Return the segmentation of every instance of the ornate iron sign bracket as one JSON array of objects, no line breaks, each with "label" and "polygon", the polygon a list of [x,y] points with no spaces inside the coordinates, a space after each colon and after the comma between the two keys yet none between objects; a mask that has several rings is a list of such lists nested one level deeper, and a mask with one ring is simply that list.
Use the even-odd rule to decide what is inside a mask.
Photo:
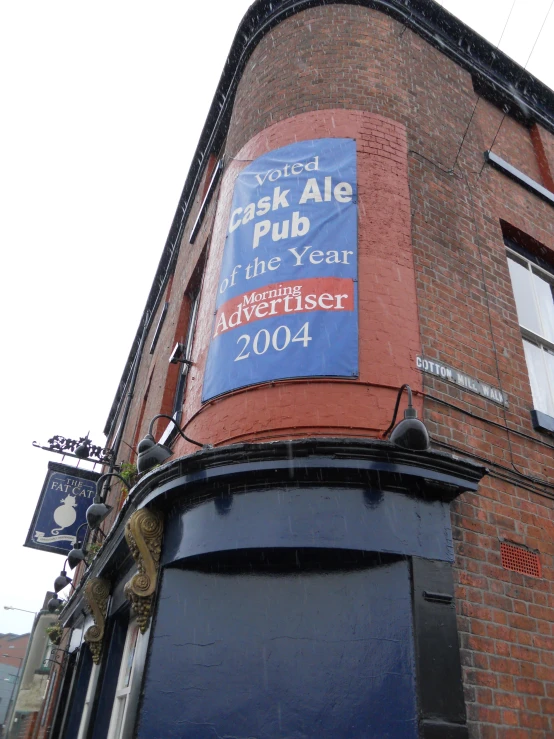
[{"label": "ornate iron sign bracket", "polygon": [[[88,436],[79,438],[78,440],[70,439],[59,435],[55,435],[47,441],[49,446],[44,446],[34,441],[32,446],[48,451],[60,454],[107,465],[113,465],[115,461],[113,450],[92,444]],[[80,448],[87,451],[83,454],[75,454],[75,451]]]}]

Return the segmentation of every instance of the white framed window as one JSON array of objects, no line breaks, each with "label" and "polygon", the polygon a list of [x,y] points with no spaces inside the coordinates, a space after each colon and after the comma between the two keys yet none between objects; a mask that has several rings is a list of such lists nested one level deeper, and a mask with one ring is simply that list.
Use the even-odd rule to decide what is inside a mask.
[{"label": "white framed window", "polygon": [[521,332],[535,410],[554,417],[554,271],[550,272],[514,250],[508,248],[507,253],[510,274]]},{"label": "white framed window", "polygon": [[[180,424],[182,407],[183,406],[187,379],[189,373],[191,360],[200,295],[200,290],[198,285],[193,291],[189,291],[184,298],[188,301],[189,315],[182,359],[187,360],[182,363],[174,397],[172,415],[178,425]],[[160,443],[165,444],[170,444],[177,434],[174,423],[169,423],[162,435],[160,439]]]},{"label": "white framed window", "polygon": [[147,648],[149,631],[142,635],[135,617],[129,623],[119,674],[107,739],[127,739],[131,737],[134,726]]}]

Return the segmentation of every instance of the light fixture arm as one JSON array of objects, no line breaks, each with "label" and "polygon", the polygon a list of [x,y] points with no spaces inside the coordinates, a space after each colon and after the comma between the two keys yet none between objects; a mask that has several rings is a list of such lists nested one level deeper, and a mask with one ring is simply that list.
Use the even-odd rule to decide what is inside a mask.
[{"label": "light fixture arm", "polygon": [[412,408],[412,392],[411,387],[407,384],[403,384],[399,389],[397,397],[392,420],[388,428],[382,434],[383,438],[387,437],[394,427],[399,407],[402,394],[403,390],[407,390],[408,396],[408,408]]},{"label": "light fixture arm", "polygon": [[100,476],[96,482],[96,493],[93,500],[93,504],[88,508],[86,513],[87,523],[91,530],[97,530],[102,522],[114,507],[106,504],[105,500],[102,496],[102,487],[105,480],[111,477],[117,477],[128,488],[128,482],[122,476],[114,472],[109,472]]},{"label": "light fixture arm", "polygon": [[159,414],[153,417],[149,425],[148,434],[153,435],[153,427],[156,420],[160,418],[165,418],[171,421],[175,426],[177,430],[184,439],[188,442],[199,447],[204,448],[206,445],[196,441],[188,437],[179,426],[173,417],[169,415],[165,414]]},{"label": "light fixture arm", "polygon": [[103,502],[102,495],[102,488],[101,483],[107,478],[112,477],[116,477],[122,481],[126,488],[128,487],[129,483],[122,476],[117,473],[113,472],[109,472],[104,474],[99,477],[96,483],[96,493],[95,497],[94,502],[97,503]]},{"label": "light fixture arm", "polygon": [[[80,525],[77,529],[75,535],[75,543],[79,545],[79,532],[84,526],[88,527],[88,523],[86,521]],[[83,535],[83,543],[86,537],[86,533],[84,537]]]}]

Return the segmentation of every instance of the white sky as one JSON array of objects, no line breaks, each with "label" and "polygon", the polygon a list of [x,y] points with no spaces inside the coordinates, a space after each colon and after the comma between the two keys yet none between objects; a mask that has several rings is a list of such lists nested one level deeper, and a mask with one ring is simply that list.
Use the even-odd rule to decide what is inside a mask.
[{"label": "white sky", "polygon": [[[0,147],[0,233],[4,263],[2,282],[4,408],[1,443],[4,454],[2,485],[4,522],[0,545],[0,632],[24,632],[32,626],[32,615],[3,609],[4,604],[36,612],[64,562],[61,556],[22,547],[46,472],[47,460],[62,458],[31,447],[33,439],[44,444],[55,433],[76,439],[90,430],[94,443],[104,444],[102,430],[132,342],[207,112],[238,24],[250,4],[248,0],[207,0],[197,3],[169,0],[159,2],[99,0],[93,4],[66,0],[22,0],[0,4],[0,97],[2,104]],[[516,0],[500,49],[525,65],[552,0]],[[514,0],[444,0],[441,4],[494,43],[498,42]],[[527,68],[554,89],[554,9],[535,47]]]}]

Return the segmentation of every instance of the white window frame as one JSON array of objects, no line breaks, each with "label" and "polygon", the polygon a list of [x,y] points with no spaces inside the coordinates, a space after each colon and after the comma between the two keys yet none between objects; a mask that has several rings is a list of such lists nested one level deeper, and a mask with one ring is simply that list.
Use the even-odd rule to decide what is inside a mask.
[{"label": "white window frame", "polygon": [[[141,685],[148,644],[149,629],[142,635],[136,619],[133,615],[128,627],[118,678],[107,739],[130,739],[133,731],[140,694]],[[125,679],[128,672],[128,680]]]},{"label": "white window frame", "polygon": [[[183,358],[188,361],[183,363],[179,375],[175,392],[174,405],[172,415],[178,425],[180,425],[183,404],[186,392],[186,387],[190,366],[187,362],[192,361],[192,355],[198,311],[200,300],[200,286],[192,296],[190,296],[189,317],[185,342],[185,348]],[[170,443],[176,434],[175,424],[169,423],[163,433],[159,441],[160,444]]]},{"label": "white window frame", "polygon": [[[93,663],[90,676],[82,712],[82,716],[77,736],[77,739],[85,739],[87,733],[91,715],[99,677],[100,671],[100,664]],[[87,645],[83,644],[83,648],[88,649]]]},{"label": "white window frame", "polygon": [[[544,359],[544,374],[547,384],[546,388],[548,407],[544,408],[533,388],[532,376],[534,372],[529,366],[526,352],[526,360],[533,399],[535,409],[550,416],[554,416],[554,382],[550,376]],[[554,285],[554,274],[534,263],[518,252],[511,249],[507,246],[507,257],[551,285]],[[546,353],[554,356],[554,342],[519,323],[523,340],[539,348],[543,357]],[[537,315],[541,315],[541,305],[535,290],[535,283],[531,281],[533,293],[530,298],[534,303]]]}]

